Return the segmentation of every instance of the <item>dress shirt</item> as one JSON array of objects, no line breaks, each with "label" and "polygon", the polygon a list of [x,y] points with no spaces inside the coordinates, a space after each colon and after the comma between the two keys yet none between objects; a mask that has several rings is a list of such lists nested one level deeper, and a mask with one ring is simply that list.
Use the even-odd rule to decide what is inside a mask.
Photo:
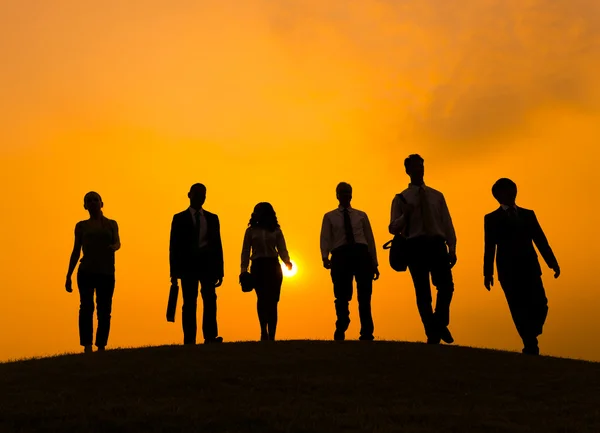
[{"label": "dress shirt", "polygon": [[[344,220],[344,208],[338,206],[338,208],[325,214],[323,220],[321,232],[320,243],[322,258],[325,259],[329,258],[329,254],[336,249],[347,244]],[[352,227],[355,243],[367,245],[373,262],[374,266],[378,267],[375,241],[371,226],[368,217],[366,213],[349,206],[348,210]]]},{"label": "dress shirt", "polygon": [[241,273],[247,272],[251,260],[262,258],[275,258],[280,257],[283,262],[287,264],[291,262],[283,233],[279,228],[272,231],[259,227],[248,227],[245,233],[241,257]]},{"label": "dress shirt", "polygon": [[[427,235],[423,222],[423,218],[420,207],[420,194],[424,194],[426,201],[423,205],[428,206],[431,218],[429,230],[429,236],[440,236],[444,238],[448,246],[450,252],[454,253],[456,250],[456,235],[450,214],[444,197],[442,193],[432,188],[423,185],[421,186],[410,184],[408,188],[402,192],[407,203],[414,206],[413,211],[409,218],[408,225],[408,233],[404,233],[406,225],[406,215],[403,215],[401,199],[397,196],[393,200],[391,208],[391,219],[389,227],[390,234],[395,234],[402,233],[408,238],[414,238]],[[420,192],[421,187],[424,191]]]},{"label": "dress shirt", "polygon": [[208,242],[207,233],[207,224],[203,209],[202,208],[198,211],[189,206],[189,210],[195,227],[196,223],[196,213],[199,212],[200,214],[200,221],[199,244],[199,248],[203,248],[203,247],[207,246]]}]

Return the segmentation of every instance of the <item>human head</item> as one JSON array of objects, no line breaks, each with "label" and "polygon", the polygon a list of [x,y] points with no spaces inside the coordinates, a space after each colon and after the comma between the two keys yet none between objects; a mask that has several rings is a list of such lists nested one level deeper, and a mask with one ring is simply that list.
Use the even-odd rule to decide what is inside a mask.
[{"label": "human head", "polygon": [[510,206],[514,206],[515,204],[517,193],[517,187],[516,183],[511,180],[507,178],[501,178],[495,182],[492,188],[492,193],[495,199],[502,205]]},{"label": "human head", "polygon": [[424,159],[418,154],[411,154],[404,160],[405,172],[409,175],[411,179],[411,183],[418,184],[422,184],[424,177]]},{"label": "human head", "polygon": [[345,182],[342,182],[337,185],[336,190],[336,196],[339,202],[340,206],[346,208],[350,207],[350,205],[352,198],[352,189],[351,185]]},{"label": "human head", "polygon": [[207,191],[205,186],[201,183],[197,183],[192,186],[188,194],[188,198],[190,199],[190,206],[194,209],[198,210],[201,209],[206,199],[206,193]]},{"label": "human head", "polygon": [[92,214],[98,214],[103,207],[103,203],[101,197],[96,191],[91,191],[84,195],[84,208]]},{"label": "human head", "polygon": [[266,202],[260,202],[255,206],[252,214],[250,219],[249,226],[254,227],[259,227],[267,229],[272,231],[279,228],[277,217],[273,207],[270,203]]}]

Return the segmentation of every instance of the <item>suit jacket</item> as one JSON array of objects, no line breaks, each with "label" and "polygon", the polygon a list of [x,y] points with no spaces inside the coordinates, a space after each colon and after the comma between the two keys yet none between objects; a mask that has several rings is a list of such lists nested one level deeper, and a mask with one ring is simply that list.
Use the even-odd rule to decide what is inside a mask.
[{"label": "suit jacket", "polygon": [[169,255],[170,261],[170,277],[181,278],[187,275],[202,275],[208,278],[221,279],[224,275],[223,251],[220,233],[220,223],[217,215],[204,210],[207,227],[207,246],[202,250],[202,254],[198,254],[197,243],[194,234],[194,222],[190,210],[186,210],[174,215],[171,226]]},{"label": "suit jacket", "polygon": [[485,240],[484,267],[484,275],[491,277],[494,273],[494,261],[495,255],[499,281],[532,276],[541,276],[541,269],[533,243],[540,252],[546,263],[551,268],[557,265],[557,261],[533,210],[517,207],[517,216],[512,218],[501,207],[495,211],[485,216],[484,220]]}]

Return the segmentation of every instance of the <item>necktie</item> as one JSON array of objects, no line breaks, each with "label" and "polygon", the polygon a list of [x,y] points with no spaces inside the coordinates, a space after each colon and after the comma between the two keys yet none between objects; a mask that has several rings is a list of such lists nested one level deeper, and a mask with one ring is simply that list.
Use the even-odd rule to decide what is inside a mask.
[{"label": "necktie", "polygon": [[423,230],[426,236],[432,235],[433,229],[433,225],[429,203],[427,199],[427,193],[424,187],[421,186],[419,189],[419,205],[421,213]]},{"label": "necktie", "polygon": [[355,242],[352,225],[351,222],[349,212],[347,208],[346,207],[343,211],[344,217],[344,223],[345,233],[347,244],[354,244]]},{"label": "necktie", "polygon": [[200,213],[198,210],[195,214],[195,223],[194,234],[196,242],[196,245],[199,249],[200,245]]},{"label": "necktie", "polygon": [[516,216],[516,210],[513,206],[507,208],[507,213],[510,218],[515,218]]}]

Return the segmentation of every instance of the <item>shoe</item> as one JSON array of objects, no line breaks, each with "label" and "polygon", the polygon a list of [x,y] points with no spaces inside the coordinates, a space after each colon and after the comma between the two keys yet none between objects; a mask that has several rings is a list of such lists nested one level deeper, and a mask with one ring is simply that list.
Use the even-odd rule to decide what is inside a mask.
[{"label": "shoe", "polygon": [[344,341],[345,339],[345,332],[336,330],[334,333],[334,341]]},{"label": "shoe", "polygon": [[205,344],[222,343],[223,342],[223,338],[221,337],[216,337],[212,339],[207,339],[204,341],[204,345]]},{"label": "shoe", "polygon": [[93,353],[93,349],[92,345],[88,345],[84,346],[84,353]]},{"label": "shoe", "polygon": [[368,336],[360,336],[359,339],[361,341],[372,341],[374,340],[374,336],[372,335]]},{"label": "shoe", "polygon": [[443,327],[440,331],[440,339],[446,343],[451,345],[454,341],[453,337],[448,327]]},{"label": "shoe", "polygon": [[525,347],[522,349],[522,353],[526,355],[532,355],[537,356],[540,354],[539,347],[535,346],[537,347]]},{"label": "shoe", "polygon": [[532,355],[539,355],[538,339],[535,337],[532,338],[526,338],[523,340],[524,346],[525,347],[521,350],[523,354]]}]

